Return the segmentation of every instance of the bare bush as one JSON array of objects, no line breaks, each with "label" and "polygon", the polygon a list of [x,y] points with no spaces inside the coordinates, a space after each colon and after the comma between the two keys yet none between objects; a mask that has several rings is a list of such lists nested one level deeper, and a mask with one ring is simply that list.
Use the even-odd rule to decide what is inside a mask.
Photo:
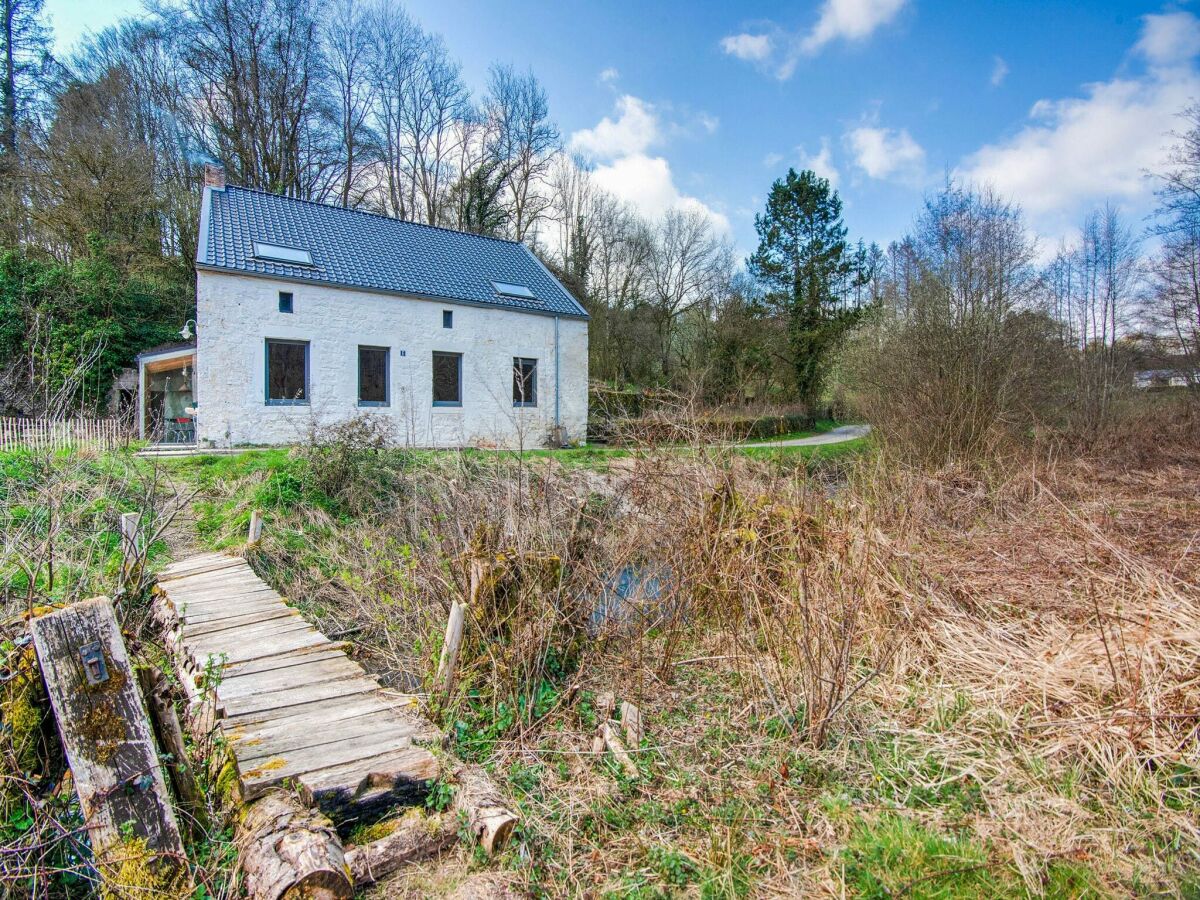
[{"label": "bare bush", "polygon": [[1058,330],[1051,320],[1034,309],[1036,274],[1032,265],[1033,251],[1018,211],[989,190],[976,192],[950,186],[928,203],[913,235],[892,248],[893,275],[873,319],[853,338],[843,362],[843,384],[849,400],[887,443],[914,459],[940,464],[959,457],[980,458],[1001,442],[1042,422],[1062,386]]}]

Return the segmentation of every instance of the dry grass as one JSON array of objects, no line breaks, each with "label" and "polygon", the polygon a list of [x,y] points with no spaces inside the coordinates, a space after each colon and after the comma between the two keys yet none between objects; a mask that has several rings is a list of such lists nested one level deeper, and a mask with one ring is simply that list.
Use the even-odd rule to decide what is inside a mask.
[{"label": "dry grass", "polygon": [[[439,711],[462,753],[484,759],[506,777],[527,822],[520,844],[506,861],[526,883],[552,894],[631,894],[696,890],[714,896],[808,892],[945,896],[1185,893],[1199,870],[1200,593],[1195,554],[1200,507],[1195,431],[1172,424],[1157,456],[1070,458],[1025,455],[979,470],[912,471],[876,455],[836,481],[722,454],[637,453],[597,472],[507,456],[443,458],[413,466],[398,501],[348,519],[306,507],[279,518],[262,560],[335,631],[350,629],[377,669],[408,685],[432,673],[448,600],[466,596],[469,558],[499,559],[496,585],[469,620],[460,689]],[[646,710],[648,737],[635,752],[642,776],[631,781],[605,756],[591,753],[593,692],[612,690]],[[592,606],[624,567],[670,574],[640,614],[596,626]],[[547,580],[546,558],[563,563]]]},{"label": "dry grass", "polygon": [[[252,561],[330,634],[349,638],[366,664],[406,690],[430,684],[450,600],[471,600],[458,686],[430,703],[461,755],[484,760],[506,783],[524,819],[517,841],[498,863],[516,882],[544,895],[867,896],[1190,895],[1200,884],[1200,668],[1200,594],[1196,550],[1200,529],[1200,420],[1191,414],[1127,431],[1126,452],[1067,457],[1061,447],[995,461],[986,469],[911,470],[877,453],[832,474],[710,451],[633,453],[596,470],[511,454],[418,454],[368,448],[352,454],[280,455],[217,463],[196,512],[205,540],[239,542],[251,507],[268,508],[267,536]],[[643,709],[647,727],[632,779],[606,754],[592,753],[596,693],[611,690]],[[593,613],[624,571],[648,588],[607,620]],[[449,870],[433,867],[422,885],[450,884],[484,863],[463,853]],[[482,563],[487,576],[471,599],[470,570]]]}]

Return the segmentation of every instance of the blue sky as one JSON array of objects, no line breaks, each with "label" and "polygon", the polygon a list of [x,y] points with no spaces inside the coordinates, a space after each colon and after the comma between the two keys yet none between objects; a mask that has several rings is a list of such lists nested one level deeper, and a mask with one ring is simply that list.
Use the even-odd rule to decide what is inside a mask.
[{"label": "blue sky", "polygon": [[[1153,206],[1152,183],[1145,173],[1162,167],[1162,149],[1180,108],[1200,96],[1200,21],[1187,4],[910,0],[819,0],[793,4],[669,0],[665,2],[411,0],[406,6],[428,29],[442,33],[473,88],[481,88],[492,60],[531,66],[550,94],[552,111],[569,146],[594,160],[599,182],[654,215],[675,204],[705,209],[744,254],[754,246],[753,218],[771,182],[789,167],[811,166],[832,179],[843,197],[850,236],[884,243],[905,233],[926,194],[948,174],[990,183],[1024,207],[1045,253],[1093,206],[1112,199],[1139,227]],[[83,34],[140,11],[135,0],[46,0],[61,52]]]}]

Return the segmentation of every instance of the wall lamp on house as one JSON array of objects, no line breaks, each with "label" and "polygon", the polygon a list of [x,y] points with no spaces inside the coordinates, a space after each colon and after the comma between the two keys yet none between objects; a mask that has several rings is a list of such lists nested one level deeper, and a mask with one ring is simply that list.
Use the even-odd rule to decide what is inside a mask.
[{"label": "wall lamp on house", "polygon": [[186,341],[191,339],[194,333],[193,326],[197,326],[195,319],[189,319],[182,328],[179,333],[182,339]]}]

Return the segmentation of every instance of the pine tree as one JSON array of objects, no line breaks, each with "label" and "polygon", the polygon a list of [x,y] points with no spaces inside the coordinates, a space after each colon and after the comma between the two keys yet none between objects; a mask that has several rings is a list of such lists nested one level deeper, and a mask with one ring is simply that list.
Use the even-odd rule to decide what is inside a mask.
[{"label": "pine tree", "polygon": [[842,220],[842,202],[827,180],[808,170],[798,173],[790,169],[785,177],[772,184],[765,212],[754,219],[760,241],[758,249],[747,261],[748,270],[767,290],[762,302],[768,312],[778,315],[786,325],[788,347],[798,399],[812,407],[819,400],[824,367],[831,348],[858,313],[846,302],[847,294],[863,279],[862,255],[851,250],[846,240],[847,230]]}]

